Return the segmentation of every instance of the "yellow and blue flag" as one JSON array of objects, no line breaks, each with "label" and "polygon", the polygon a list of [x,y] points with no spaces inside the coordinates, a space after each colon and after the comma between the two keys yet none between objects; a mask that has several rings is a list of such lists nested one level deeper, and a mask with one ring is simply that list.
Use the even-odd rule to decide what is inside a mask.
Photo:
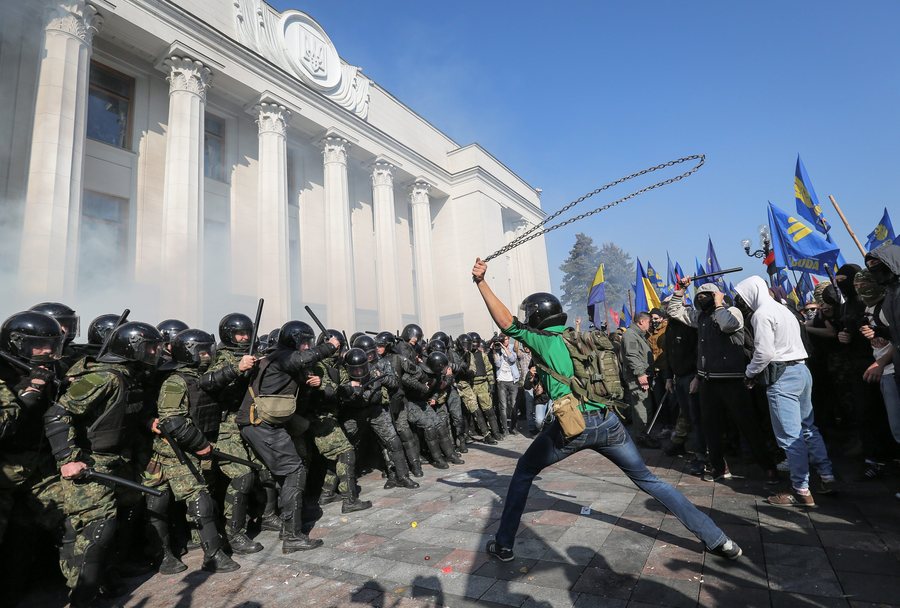
[{"label": "yellow and blue flag", "polygon": [[866,250],[870,251],[886,243],[891,243],[896,238],[894,232],[890,218],[887,210],[885,207],[882,219],[872,232],[868,235],[868,239],[866,245]]},{"label": "yellow and blue flag", "polygon": [[811,223],[819,232],[826,233],[830,230],[830,226],[824,217],[816,194],[812,186],[811,182],[798,153],[795,171],[794,186],[796,206],[797,211],[800,215]]},{"label": "yellow and blue flag", "polygon": [[604,306],[597,306],[605,301],[605,287],[604,266],[602,262],[598,268],[590,288],[587,303],[588,314],[596,328],[601,326],[600,312],[604,310]]},{"label": "yellow and blue flag", "polygon": [[625,304],[623,304],[621,314],[618,322],[618,326],[626,328],[630,326],[632,322],[632,318]]},{"label": "yellow and blue flag", "polygon": [[776,267],[796,269],[821,275],[825,274],[824,263],[835,267],[840,253],[840,249],[815,232],[811,226],[795,216],[791,216],[769,202],[768,211],[769,226],[772,236]]},{"label": "yellow and blue flag", "polygon": [[647,276],[651,284],[656,292],[659,293],[665,289],[665,282],[662,276],[653,268],[651,264],[648,259],[647,266]]},{"label": "yellow and blue flag", "polygon": [[635,300],[634,309],[635,313],[644,311],[648,312],[654,308],[660,307],[661,303],[657,294],[650,280],[647,276],[638,257],[636,264],[635,293]]}]

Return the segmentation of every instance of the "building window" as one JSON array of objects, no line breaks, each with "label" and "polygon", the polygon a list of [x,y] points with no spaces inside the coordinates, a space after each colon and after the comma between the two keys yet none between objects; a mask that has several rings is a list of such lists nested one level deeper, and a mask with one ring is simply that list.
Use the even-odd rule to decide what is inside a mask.
[{"label": "building window", "polygon": [[225,181],[225,168],[224,164],[225,144],[225,121],[207,113],[205,117],[204,148],[204,175],[209,178],[220,181]]},{"label": "building window", "polygon": [[127,276],[128,246],[128,200],[96,192],[85,190],[83,194],[79,241],[79,257],[78,286],[80,291],[100,289],[109,286],[109,281],[115,277]]},{"label": "building window", "polygon": [[87,137],[127,150],[130,146],[130,123],[134,86],[134,79],[105,66],[91,62],[88,108]]}]

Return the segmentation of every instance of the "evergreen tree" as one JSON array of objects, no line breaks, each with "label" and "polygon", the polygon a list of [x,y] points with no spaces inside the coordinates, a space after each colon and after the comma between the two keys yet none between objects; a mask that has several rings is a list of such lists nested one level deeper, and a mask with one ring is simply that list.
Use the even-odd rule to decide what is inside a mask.
[{"label": "evergreen tree", "polygon": [[572,322],[576,316],[585,316],[588,292],[600,261],[600,252],[594,244],[592,238],[582,233],[577,233],[575,242],[567,258],[559,268],[564,274],[561,286],[562,295],[561,302],[568,311]]},{"label": "evergreen tree", "polygon": [[582,233],[577,233],[575,242],[567,258],[559,268],[564,274],[561,286],[562,295],[560,299],[570,316],[570,320],[573,324],[576,317],[587,317],[587,296],[599,264],[604,263],[606,306],[618,311],[627,300],[627,293],[633,280],[634,270],[634,261],[630,255],[614,243],[604,243],[600,249],[596,247],[592,238]]}]

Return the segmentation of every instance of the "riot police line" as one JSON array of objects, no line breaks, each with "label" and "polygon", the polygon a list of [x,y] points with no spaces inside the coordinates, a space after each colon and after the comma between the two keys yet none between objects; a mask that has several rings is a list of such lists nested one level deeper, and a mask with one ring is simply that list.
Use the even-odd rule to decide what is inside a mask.
[{"label": "riot police line", "polygon": [[[59,550],[59,567],[70,591],[71,605],[90,605],[98,597],[122,593],[122,578],[139,573],[177,574],[187,568],[180,558],[190,548],[203,550],[202,570],[213,573],[234,571],[241,566],[233,557],[262,551],[262,544],[248,536],[248,528],[278,531],[283,553],[316,549],[324,543],[308,535],[315,521],[308,506],[340,503],[343,514],[365,511],[372,503],[360,498],[356,480],[362,469],[382,469],[386,487],[401,493],[420,487],[414,479],[424,477],[423,461],[440,470],[462,463],[467,443],[477,440],[494,445],[507,431],[493,408],[494,373],[487,347],[476,332],[454,338],[438,331],[426,342],[421,328],[412,323],[396,334],[389,331],[347,334],[333,329],[316,332],[309,324],[295,319],[255,340],[254,321],[242,313],[227,314],[219,323],[217,337],[172,318],[155,325],[108,314],[97,317],[88,325],[86,344],[78,344],[80,318],[72,308],[60,303],[43,303],[5,319],[0,333],[0,555],[18,555],[20,570],[33,549],[31,530],[40,530]],[[23,590],[12,569],[1,568],[10,597]]]}]

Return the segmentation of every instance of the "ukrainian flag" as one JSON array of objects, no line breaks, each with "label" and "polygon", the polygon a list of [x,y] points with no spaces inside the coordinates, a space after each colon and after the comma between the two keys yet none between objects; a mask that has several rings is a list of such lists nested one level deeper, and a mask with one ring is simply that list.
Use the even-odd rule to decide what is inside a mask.
[{"label": "ukrainian flag", "polygon": [[886,243],[891,243],[895,240],[895,235],[887,209],[885,207],[882,219],[872,232],[868,235],[868,239],[866,245],[866,250],[870,251]]},{"label": "ukrainian flag", "polygon": [[834,268],[840,253],[840,249],[815,232],[811,226],[795,216],[791,216],[769,203],[768,210],[768,219],[772,236],[776,267],[794,269],[821,275],[826,274],[823,266],[827,263]]},{"label": "ukrainian flag", "polygon": [[629,313],[625,304],[623,304],[621,314],[619,321],[618,326],[627,328],[631,325],[632,319],[631,315]]},{"label": "ukrainian flag", "polygon": [[639,259],[637,259],[636,264],[635,295],[635,312],[649,312],[651,309],[660,307],[661,303],[657,294],[650,280],[646,275]]},{"label": "ukrainian flag", "polygon": [[647,267],[647,276],[651,284],[656,292],[658,293],[665,289],[665,281],[661,275],[654,269],[648,260]]},{"label": "ukrainian flag", "polygon": [[819,232],[826,233],[830,230],[830,226],[824,217],[816,194],[803,164],[798,153],[795,171],[794,185],[795,197],[797,212],[812,224]]}]

